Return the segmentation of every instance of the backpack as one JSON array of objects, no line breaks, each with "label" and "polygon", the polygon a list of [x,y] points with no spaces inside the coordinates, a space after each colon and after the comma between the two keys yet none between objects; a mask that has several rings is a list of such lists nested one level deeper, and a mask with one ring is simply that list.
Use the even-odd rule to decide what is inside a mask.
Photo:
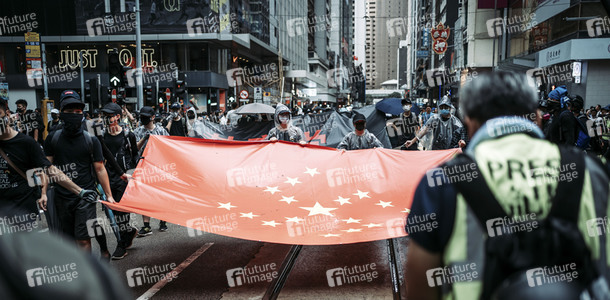
[{"label": "backpack", "polygon": [[[91,136],[86,130],[83,130],[83,135],[85,139],[86,143],[90,156],[91,160],[91,164],[90,167],[93,179],[97,181],[97,176],[96,176],[92,166],[94,161],[93,150],[93,144]],[[50,146],[55,150],[59,139],[63,131],[63,129],[59,129],[57,130],[56,130],[52,138]]]},{"label": "backpack", "polygon": [[[596,268],[592,261],[590,252],[585,243],[577,224],[582,190],[585,176],[579,176],[570,182],[563,182],[558,185],[556,193],[551,201],[552,205],[549,213],[544,220],[538,220],[538,229],[529,231],[520,231],[510,234],[489,233],[488,222],[500,218],[509,218],[492,193],[482,176],[479,176],[471,182],[459,181],[453,184],[463,196],[482,228],[486,228],[485,255],[481,299],[577,299],[584,295],[590,297],[581,299],[608,299],[609,294],[607,284]],[[561,266],[575,262],[578,278],[560,283],[544,284],[536,282],[540,278],[533,275],[546,267]],[[565,147],[559,147],[561,158],[561,165],[576,163],[576,174],[584,174],[585,156],[579,151]],[[481,174],[474,160],[467,155],[461,154],[445,165],[468,169],[467,165],[474,164],[474,171]],[[561,174],[573,171],[566,168]],[[512,223],[521,225],[524,223]]]}]

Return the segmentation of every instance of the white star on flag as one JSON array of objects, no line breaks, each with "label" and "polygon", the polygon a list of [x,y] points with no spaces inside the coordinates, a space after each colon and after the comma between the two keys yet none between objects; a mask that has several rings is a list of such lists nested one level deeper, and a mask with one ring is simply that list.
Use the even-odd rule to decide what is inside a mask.
[{"label": "white star on flag", "polygon": [[354,219],[350,217],[349,219],[345,220],[345,219],[341,221],[345,221],[347,223],[345,224],[354,223],[360,223],[361,219]]},{"label": "white star on flag", "polygon": [[320,236],[327,237],[338,237],[341,235],[339,234],[335,234],[327,233],[329,234],[322,235]]},{"label": "white star on flag", "polygon": [[394,206],[390,203],[392,202],[385,202],[380,200],[379,203],[375,204],[381,206],[384,208],[388,207],[388,206],[392,207]]},{"label": "white star on flag", "polygon": [[361,229],[356,229],[350,228],[347,230],[341,230],[349,233],[354,232],[360,232],[363,230]]},{"label": "white star on flag", "polygon": [[316,174],[320,174],[317,170],[317,168],[309,169],[311,168],[306,167],[307,171],[303,173],[306,173],[312,176],[313,178],[315,175]]},{"label": "white star on flag", "polygon": [[363,192],[359,190],[356,191],[358,192],[352,195],[355,195],[359,197],[359,199],[368,198],[372,198],[367,194],[370,192]]},{"label": "white star on flag", "polygon": [[369,228],[376,227],[381,227],[381,224],[368,223],[370,224],[362,225],[367,227]]},{"label": "white star on flag", "polygon": [[406,213],[410,213],[410,209],[406,208],[405,209],[404,211],[400,211]]},{"label": "white star on flag", "polygon": [[268,189],[264,190],[264,192],[270,192],[272,195],[277,192],[281,192],[280,191],[277,186],[275,187],[267,187],[269,186],[265,187]]},{"label": "white star on flag", "polygon": [[230,208],[238,207],[236,206],[232,206],[230,202],[226,203],[217,202],[220,206],[216,208],[224,208],[228,210],[232,209]]},{"label": "white star on flag", "polygon": [[261,225],[265,226],[269,226],[276,227],[276,226],[281,224],[282,223],[277,223],[273,220],[271,221],[261,221],[264,223]]},{"label": "white star on flag", "polygon": [[283,182],[285,183],[289,183],[293,186],[298,183],[303,183],[299,181],[298,182],[298,178],[293,178],[287,177],[287,181]]},{"label": "white star on flag", "polygon": [[298,200],[296,200],[295,201],[294,196],[288,197],[282,196],[282,200],[278,200],[281,202],[287,202],[285,203],[290,204],[292,202],[298,202]]},{"label": "white star on flag", "polygon": [[311,216],[321,214],[330,216],[334,216],[329,212],[338,208],[325,208],[317,202],[316,202],[314,206],[312,207],[301,207],[299,208],[304,209],[310,211],[310,212],[308,216]]},{"label": "white star on flag", "polygon": [[240,213],[241,215],[240,217],[248,218],[253,219],[253,217],[259,217],[259,215],[253,215],[253,212],[248,212],[250,213]]},{"label": "white star on flag", "polygon": [[351,204],[353,203],[349,202],[350,198],[344,198],[340,196],[339,196],[337,200],[333,200],[333,201],[338,202],[341,204],[339,205],[347,204]]},{"label": "white star on flag", "polygon": [[292,222],[298,224],[303,221],[304,221],[304,219],[296,217],[291,218],[285,217],[288,220],[285,222]]}]

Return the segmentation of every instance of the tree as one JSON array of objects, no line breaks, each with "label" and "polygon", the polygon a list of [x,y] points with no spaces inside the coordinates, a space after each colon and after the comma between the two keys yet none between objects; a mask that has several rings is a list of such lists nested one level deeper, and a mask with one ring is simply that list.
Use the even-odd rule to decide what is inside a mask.
[{"label": "tree", "polygon": [[388,94],[388,98],[402,98],[402,95],[398,92],[394,92],[389,95]]}]

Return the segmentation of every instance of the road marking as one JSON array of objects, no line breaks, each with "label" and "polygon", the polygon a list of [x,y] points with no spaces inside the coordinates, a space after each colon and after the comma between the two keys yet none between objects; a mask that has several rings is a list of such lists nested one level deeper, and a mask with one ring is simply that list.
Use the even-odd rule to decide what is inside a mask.
[{"label": "road marking", "polygon": [[173,279],[201,255],[211,247],[215,243],[206,243],[200,248],[196,251],[178,266],[174,269],[166,274],[163,279],[159,281],[143,294],[136,300],[146,300],[152,297],[169,282]]}]

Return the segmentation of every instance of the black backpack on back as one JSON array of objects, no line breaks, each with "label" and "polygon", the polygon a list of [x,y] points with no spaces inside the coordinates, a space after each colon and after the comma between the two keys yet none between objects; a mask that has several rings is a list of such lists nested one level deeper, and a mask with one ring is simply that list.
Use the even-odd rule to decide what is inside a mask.
[{"label": "black backpack on back", "polygon": [[[469,182],[463,181],[455,182],[454,186],[462,194],[487,236],[485,243],[485,262],[482,281],[483,285],[481,299],[538,299],[579,299],[584,293],[591,299],[610,299],[607,283],[600,275],[592,261],[590,252],[577,225],[582,190],[584,179],[585,163],[583,154],[567,147],[560,147],[561,165],[576,163],[576,171],[579,175],[570,182],[559,182],[555,195],[551,201],[552,205],[549,213],[544,220],[536,220],[539,228],[529,231],[519,231],[512,233],[496,234],[490,237],[490,231],[486,230],[488,221],[499,218],[509,217],[500,205],[486,183],[481,175]],[[573,280],[543,285],[539,280],[541,270],[574,263],[578,277]],[[450,166],[461,166],[466,171],[466,166],[476,162],[469,156],[461,154],[445,165]],[[574,171],[566,168],[559,175]],[[477,174],[482,174],[476,166]]]}]

